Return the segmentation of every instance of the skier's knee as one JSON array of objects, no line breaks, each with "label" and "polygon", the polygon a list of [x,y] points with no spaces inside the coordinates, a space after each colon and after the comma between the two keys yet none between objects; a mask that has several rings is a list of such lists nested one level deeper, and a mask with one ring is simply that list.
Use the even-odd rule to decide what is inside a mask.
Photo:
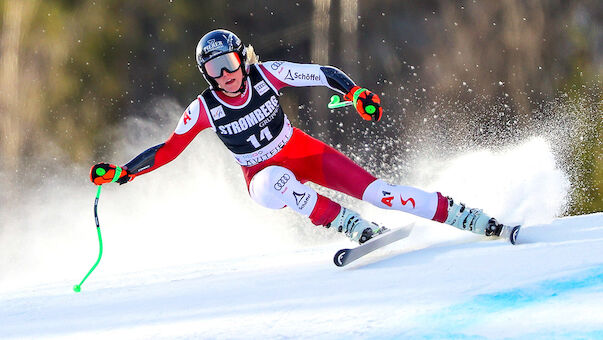
[{"label": "skier's knee", "polygon": [[265,207],[273,209],[279,209],[287,205],[283,200],[280,191],[291,179],[295,179],[295,177],[291,171],[283,167],[277,166],[270,166],[256,173],[250,182],[249,189],[250,194],[253,200]]},{"label": "skier's knee", "polygon": [[311,188],[298,181],[292,171],[286,168],[278,166],[269,166],[256,174],[252,179],[250,183],[250,195],[255,201],[264,206],[270,208],[277,209],[288,206],[300,213],[304,215],[309,216],[315,206],[317,199],[317,193]]},{"label": "skier's knee", "polygon": [[362,200],[370,203],[378,207],[387,209],[392,207],[392,202],[393,198],[390,198],[395,187],[394,185],[387,183],[381,179],[377,179],[368,186],[365,190],[363,194]]}]

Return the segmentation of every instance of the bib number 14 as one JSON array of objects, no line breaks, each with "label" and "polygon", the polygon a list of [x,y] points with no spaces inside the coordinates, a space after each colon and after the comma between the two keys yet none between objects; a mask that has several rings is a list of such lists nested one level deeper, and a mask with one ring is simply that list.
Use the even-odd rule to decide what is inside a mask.
[{"label": "bib number 14", "polygon": [[268,127],[265,127],[265,128],[261,130],[259,136],[259,140],[257,139],[256,135],[252,135],[246,140],[249,142],[256,148],[262,147],[259,141],[263,140],[265,140],[269,141],[273,139],[273,137]]}]

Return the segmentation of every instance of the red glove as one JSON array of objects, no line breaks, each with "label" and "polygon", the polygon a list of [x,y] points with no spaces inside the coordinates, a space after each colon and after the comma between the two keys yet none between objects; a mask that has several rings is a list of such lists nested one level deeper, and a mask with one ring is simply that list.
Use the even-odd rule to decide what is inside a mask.
[{"label": "red glove", "polygon": [[379,121],[382,116],[382,109],[380,103],[380,99],[377,95],[366,89],[362,88],[358,86],[354,86],[349,93],[344,96],[344,100],[352,101],[357,111],[363,119],[370,121]]},{"label": "red glove", "polygon": [[90,178],[93,183],[97,185],[101,185],[107,183],[117,182],[123,185],[134,178],[130,175],[127,170],[115,165],[104,163],[100,163],[92,166],[90,173]]}]

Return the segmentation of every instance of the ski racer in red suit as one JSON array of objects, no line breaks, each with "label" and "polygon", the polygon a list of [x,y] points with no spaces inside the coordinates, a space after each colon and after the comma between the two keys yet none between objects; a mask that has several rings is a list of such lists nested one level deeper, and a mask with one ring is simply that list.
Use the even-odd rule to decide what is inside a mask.
[{"label": "ski racer in red suit", "polygon": [[203,129],[212,128],[241,166],[251,198],[264,207],[279,209],[286,206],[310,218],[313,224],[331,228],[348,236],[351,240],[363,243],[387,229],[363,219],[359,214],[318,193],[304,183],[311,182],[349,195],[385,209],[395,209],[487,236],[501,236],[507,228],[477,209],[470,209],[436,192],[427,192],[413,187],[390,184],[375,177],[335,149],[292,126],[279,103],[279,90],[285,87],[325,86],[344,95],[345,99],[353,102],[355,108],[364,120],[379,121],[382,115],[379,96],[356,85],[346,74],[334,67],[311,64],[299,64],[281,61],[259,63],[251,46],[245,48],[240,39],[230,31],[219,29],[207,33],[199,42],[196,51],[196,59],[200,70],[210,87],[201,93],[185,110],[173,134],[165,143],[149,148],[122,167],[104,163],[93,165],[90,175],[92,182],[98,185],[110,182],[125,183],[141,175],[157,169],[176,158]]}]

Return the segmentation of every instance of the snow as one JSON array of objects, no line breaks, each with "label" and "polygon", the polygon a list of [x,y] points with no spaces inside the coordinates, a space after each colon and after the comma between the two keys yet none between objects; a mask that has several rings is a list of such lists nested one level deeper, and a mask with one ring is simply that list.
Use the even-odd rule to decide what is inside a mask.
[{"label": "snow", "polygon": [[[603,213],[558,218],[567,198],[568,184],[565,175],[558,169],[546,140],[537,138],[501,151],[478,150],[457,158],[419,167],[433,176],[413,179],[411,184],[452,195],[505,221],[524,223],[516,247],[502,240],[491,240],[433,222],[412,218],[400,212],[379,210],[357,201],[344,201],[372,219],[392,226],[416,223],[410,236],[340,269],[331,260],[338,249],[352,245],[339,235],[316,227],[287,210],[273,211],[259,207],[245,195],[242,177],[226,153],[215,151],[203,158],[188,150],[176,166],[170,166],[124,186],[107,186],[100,195],[99,214],[105,249],[102,261],[76,295],[72,290],[97,258],[98,248],[92,213],[95,189],[85,185],[66,185],[56,202],[33,198],[28,203],[36,213],[20,217],[21,224],[10,224],[8,230],[23,229],[0,239],[3,258],[0,281],[0,339],[152,339],[377,338],[381,339],[420,338],[525,338],[603,338]],[[218,141],[202,136],[203,147],[219,147]],[[493,172],[479,165],[493,162],[501,165]],[[485,186],[498,195],[484,195]]]}]

